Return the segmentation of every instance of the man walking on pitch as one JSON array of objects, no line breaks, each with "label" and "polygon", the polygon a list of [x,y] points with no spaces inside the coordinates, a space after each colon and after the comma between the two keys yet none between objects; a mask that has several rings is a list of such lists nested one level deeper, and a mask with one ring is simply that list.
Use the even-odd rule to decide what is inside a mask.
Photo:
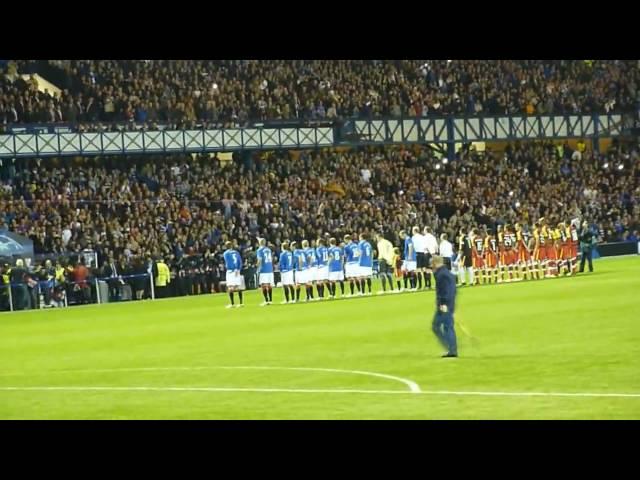
[{"label": "man walking on pitch", "polygon": [[438,340],[448,351],[441,357],[446,358],[458,357],[457,342],[454,327],[454,317],[456,290],[456,279],[444,266],[443,258],[439,256],[433,256],[432,261],[436,283],[436,311],[432,325],[432,329]]}]

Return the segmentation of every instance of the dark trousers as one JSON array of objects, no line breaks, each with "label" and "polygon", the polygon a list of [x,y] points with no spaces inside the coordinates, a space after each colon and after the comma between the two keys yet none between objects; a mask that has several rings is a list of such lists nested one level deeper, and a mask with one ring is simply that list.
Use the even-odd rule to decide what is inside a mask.
[{"label": "dark trousers", "polygon": [[432,325],[432,329],[438,340],[441,345],[446,348],[448,353],[457,355],[457,341],[454,326],[453,314],[449,312],[445,313],[439,311],[435,313]]},{"label": "dark trousers", "polygon": [[167,286],[155,286],[154,292],[156,298],[167,298]]},{"label": "dark trousers", "polygon": [[592,254],[592,248],[588,248],[590,249],[584,249],[582,250],[581,261],[579,271],[581,274],[584,270],[586,260],[588,260],[589,267],[589,271],[593,273]]}]

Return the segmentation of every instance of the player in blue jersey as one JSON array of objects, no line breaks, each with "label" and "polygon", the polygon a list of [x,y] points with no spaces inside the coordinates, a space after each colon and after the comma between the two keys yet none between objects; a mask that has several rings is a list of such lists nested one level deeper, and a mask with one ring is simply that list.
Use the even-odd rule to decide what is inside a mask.
[{"label": "player in blue jersey", "polygon": [[362,233],[359,237],[360,241],[358,244],[359,254],[359,281],[361,290],[360,294],[364,296],[365,290],[365,283],[369,289],[367,295],[371,295],[373,267],[373,250],[366,234]]},{"label": "player in blue jersey", "polygon": [[[404,230],[400,232],[400,238],[404,240],[404,255],[403,270],[407,272],[408,279],[411,285],[411,290],[416,291],[416,269],[417,265],[416,258],[416,251],[414,247],[412,238]],[[404,284],[405,289],[407,289],[407,277],[405,277]]]},{"label": "player in blue jersey", "polygon": [[293,255],[289,250],[289,246],[288,242],[283,242],[281,246],[281,252],[279,260],[279,268],[281,275],[281,282],[284,290],[285,300],[281,304],[291,303],[295,303],[293,262]]},{"label": "player in blue jersey", "polygon": [[326,285],[328,288],[329,265],[329,254],[328,249],[325,245],[325,241],[321,238],[317,239],[316,256],[316,286],[319,298],[324,299],[324,292]]},{"label": "player in blue jersey", "polygon": [[259,241],[259,247],[257,251],[257,268],[259,275],[259,280],[258,282],[261,288],[265,301],[260,305],[263,306],[270,305],[272,302],[272,288],[274,283],[273,264],[273,253],[266,243],[266,239],[262,238]]},{"label": "player in blue jersey", "polygon": [[305,253],[303,249],[299,249],[297,242],[293,241],[291,245],[293,252],[294,280],[295,278],[296,295],[295,302],[300,301],[300,290],[302,285],[306,285],[308,276],[307,273],[307,262]]},{"label": "player in blue jersey", "polygon": [[342,249],[337,244],[337,240],[332,237],[329,241],[330,246],[328,250],[329,259],[328,268],[328,274],[330,298],[335,298],[336,292],[336,282],[340,282],[341,290],[341,294],[344,298],[344,257]]},{"label": "player in blue jersey", "polygon": [[239,301],[237,308],[243,307],[243,292],[240,290],[242,283],[241,271],[242,267],[242,260],[238,251],[232,248],[233,246],[231,242],[227,241],[224,246],[226,250],[223,255],[226,271],[226,285],[229,295],[231,303],[225,308],[233,308],[234,304],[234,295],[235,291],[238,291]]},{"label": "player in blue jersey", "polygon": [[359,262],[359,249],[357,244],[352,240],[352,236],[347,234],[344,238],[345,245],[344,249],[345,263],[345,278],[349,281],[350,291],[349,297],[354,295],[354,282],[360,292],[360,286],[356,279],[358,278]]},{"label": "player in blue jersey", "polygon": [[301,243],[304,253],[306,260],[306,271],[305,280],[306,280],[305,287],[306,295],[305,302],[314,301],[313,290],[313,282],[315,281],[316,261],[315,254],[315,250],[310,246],[309,241],[305,239]]}]

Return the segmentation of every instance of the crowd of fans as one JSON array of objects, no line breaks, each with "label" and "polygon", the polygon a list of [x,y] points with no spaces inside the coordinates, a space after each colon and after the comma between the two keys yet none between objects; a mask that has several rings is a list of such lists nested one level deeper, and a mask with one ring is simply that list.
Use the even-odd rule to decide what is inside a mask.
[{"label": "crowd of fans", "polygon": [[[382,232],[397,245],[399,230],[415,225],[428,225],[454,239],[460,229],[473,224],[494,226],[517,221],[531,224],[542,216],[564,222],[573,218],[586,219],[600,231],[600,241],[634,241],[640,229],[640,148],[613,144],[605,154],[595,154],[581,141],[574,150],[567,143],[535,142],[509,145],[504,152],[460,150],[453,161],[440,160],[428,147],[403,147],[264,152],[223,162],[216,156],[156,156],[4,160],[0,172],[0,230],[9,230],[33,239],[35,253],[74,259],[70,254],[92,249],[98,255],[98,264],[88,275],[116,278],[128,274],[144,275],[160,257],[169,265],[172,278],[183,279],[172,287],[174,294],[206,293],[215,289],[223,271],[220,255],[224,241],[233,240],[247,257],[249,269],[253,264],[252,251],[258,237],[264,237],[278,250],[283,240],[315,239],[328,233],[339,238],[350,232]],[[62,265],[66,278],[75,278],[74,269],[79,268],[76,255],[73,265]],[[130,283],[132,291],[147,295],[146,287]],[[113,296],[119,295],[115,284]]]},{"label": "crowd of fans", "polygon": [[[512,114],[573,114],[637,112],[640,106],[640,61],[620,60],[266,60],[54,60],[47,61],[16,60],[0,64],[0,125],[61,122],[92,125],[104,122],[133,122],[153,128],[154,124],[170,124],[179,128],[200,124],[223,127],[242,126],[254,121],[300,119],[313,120],[377,116],[408,117],[450,114],[493,115]],[[36,79],[24,80],[19,76],[39,73],[62,90],[61,95],[39,92]]]}]

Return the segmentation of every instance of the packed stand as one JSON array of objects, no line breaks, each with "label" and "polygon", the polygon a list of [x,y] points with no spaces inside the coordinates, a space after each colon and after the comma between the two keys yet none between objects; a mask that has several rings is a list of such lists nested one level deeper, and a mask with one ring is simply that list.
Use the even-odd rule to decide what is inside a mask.
[{"label": "packed stand", "polygon": [[[1,169],[0,230],[9,230],[32,239],[36,256],[47,255],[53,265],[40,269],[64,269],[64,281],[73,280],[77,303],[89,301],[75,284],[89,285],[94,277],[108,278],[110,298],[122,298],[122,285],[128,282],[130,298],[150,297],[148,274],[157,276],[156,260],[164,259],[173,281],[163,291],[163,296],[214,292],[223,275],[222,246],[227,239],[236,242],[249,270],[256,264],[253,251],[258,237],[266,238],[278,254],[282,241],[320,238],[329,234],[338,237],[356,232],[383,232],[396,246],[401,243],[397,233],[414,225],[427,225],[454,240],[460,229],[473,225],[497,225],[524,221],[531,224],[542,216],[559,222],[574,218],[588,219],[600,232],[600,241],[635,241],[640,229],[640,161],[638,148],[613,145],[606,154],[595,155],[581,142],[576,149],[548,142],[510,145],[504,153],[461,150],[453,162],[438,160],[429,148],[378,148],[261,153],[222,163],[217,156],[152,156],[2,161]],[[97,264],[83,269],[76,255],[90,249],[97,253]]]},{"label": "packed stand", "polygon": [[[178,128],[204,124],[211,127],[243,126],[255,121],[301,119],[306,120],[331,120],[370,116],[409,117],[452,114],[486,115],[624,113],[637,113],[640,107],[640,61],[617,60],[273,60],[15,60],[0,66],[0,125],[28,123],[69,123],[92,129],[105,122],[131,122],[152,128],[158,124],[172,125]],[[39,73],[63,90],[60,96],[37,91],[35,79],[24,80],[17,75]]]}]

